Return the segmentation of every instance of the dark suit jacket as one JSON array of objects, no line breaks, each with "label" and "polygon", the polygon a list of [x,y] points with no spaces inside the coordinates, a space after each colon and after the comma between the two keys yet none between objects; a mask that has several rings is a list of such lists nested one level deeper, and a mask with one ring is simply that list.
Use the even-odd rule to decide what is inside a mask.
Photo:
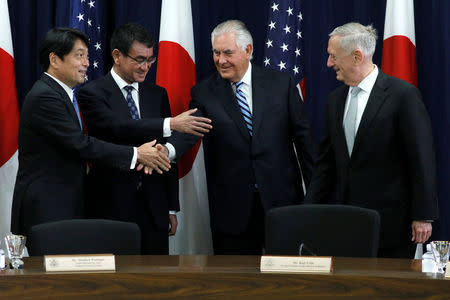
[{"label": "dark suit jacket", "polygon": [[[161,87],[147,83],[139,84],[139,101],[141,120],[132,120],[125,98],[110,73],[105,76],[86,85],[78,91],[78,100],[89,135],[108,141],[125,145],[136,146],[157,139],[159,143],[165,143],[167,139],[163,138],[163,118],[171,116],[167,92]],[[143,175],[137,172],[125,172],[100,165],[94,164],[88,176],[90,184],[88,210],[91,216],[122,220],[136,221],[136,213],[137,204],[136,193],[138,181],[141,176],[143,196],[148,200],[147,204],[148,214],[153,217],[154,224],[162,230],[167,231],[169,210],[179,210],[178,191],[178,178],[176,165],[172,165],[170,171],[161,175],[155,172],[151,175]]]},{"label": "dark suit jacket", "polygon": [[436,183],[435,156],[430,121],[426,110],[422,102],[420,93],[417,88],[399,79],[387,75],[380,71],[369,98],[356,135],[352,156],[349,158],[343,127],[344,109],[349,86],[341,86],[330,94],[327,101],[326,120],[323,138],[320,144],[318,162],[306,198],[306,202],[324,203],[329,201],[330,194],[336,184],[338,202],[377,210],[381,216],[381,226],[380,247],[391,247],[408,243],[411,238],[411,220],[433,220],[438,217]]},{"label": "dark suit jacket", "polygon": [[77,116],[69,97],[62,87],[55,81],[44,73],[40,80],[36,82],[25,98],[21,114],[19,129],[19,167],[15,187],[12,211],[12,232],[16,233],[27,234],[30,226],[44,222],[82,217],[84,213],[84,187],[87,161],[92,161],[100,165],[106,165],[119,169],[125,170],[129,169],[133,153],[132,148],[108,143],[92,138],[87,137],[81,130]]},{"label": "dark suit jacket", "polygon": [[[229,81],[223,79],[217,73],[191,89],[192,100],[189,106],[198,108],[202,115],[211,119],[213,128],[203,139],[212,231],[235,234],[246,231],[253,209],[253,200],[256,189],[256,184],[265,212],[274,207],[301,203],[303,199],[302,180],[297,158],[301,166],[306,185],[309,183],[312,170],[314,145],[306,112],[303,106],[294,82],[289,76],[283,73],[263,69],[252,65],[253,129],[253,138],[249,135]],[[175,144],[177,153],[184,153],[183,144]],[[293,143],[296,147],[298,155],[295,154]]]}]

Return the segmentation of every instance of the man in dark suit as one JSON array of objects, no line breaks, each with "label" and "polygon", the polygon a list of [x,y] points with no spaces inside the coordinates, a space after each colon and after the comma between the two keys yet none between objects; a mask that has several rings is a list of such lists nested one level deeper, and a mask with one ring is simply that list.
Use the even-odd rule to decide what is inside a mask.
[{"label": "man in dark suit", "polygon": [[28,234],[31,227],[36,224],[65,219],[84,217],[84,187],[87,162],[91,162],[127,172],[134,168],[137,162],[160,172],[169,170],[170,164],[168,157],[163,152],[161,146],[153,147],[156,141],[138,147],[122,146],[109,143],[87,136],[83,132],[76,102],[71,88],[84,81],[88,65],[88,37],[80,31],[68,28],[56,28],[49,31],[42,42],[39,50],[40,64],[46,72],[34,85],[24,100],[19,128],[19,167],[14,194],[12,212],[12,233]]},{"label": "man in dark suit", "polygon": [[414,244],[410,242],[423,243],[430,237],[432,228],[431,221],[438,217],[437,202],[435,158],[430,121],[418,89],[405,81],[384,74],[372,61],[377,36],[374,28],[356,23],[348,23],[335,29],[330,35],[328,46],[329,56],[327,66],[335,69],[337,79],[345,84],[328,95],[325,128],[320,147],[318,161],[306,198],[306,202],[326,203],[336,185],[337,202],[378,210],[381,216],[381,227],[379,257],[411,257],[414,253]]},{"label": "man in dark suit", "polygon": [[[197,108],[202,115],[211,119],[214,125],[213,129],[203,138],[214,254],[261,254],[264,240],[264,213],[275,207],[303,203],[302,176],[307,187],[309,183],[313,161],[313,140],[310,133],[309,122],[294,81],[287,74],[260,68],[250,63],[253,47],[252,36],[241,21],[231,20],[218,25],[212,33],[213,58],[218,72],[193,87],[191,107]],[[184,153],[183,145],[175,143],[176,152]]]},{"label": "man in dark suit", "polygon": [[[168,147],[163,149],[174,151],[170,143],[172,131],[191,133],[201,136],[211,127],[207,119],[190,115],[196,110],[191,110],[172,118],[167,94],[165,89],[145,81],[146,74],[156,59],[153,55],[154,40],[143,26],[132,23],[117,27],[111,38],[111,47],[114,66],[107,75],[88,84],[79,90],[78,97],[82,113],[90,135],[107,141],[125,145],[138,145],[147,140],[154,139]],[[179,209],[178,188],[178,172],[175,164],[168,173],[143,176],[137,172],[132,173],[114,169],[100,164],[93,164],[89,174],[88,214],[94,217],[136,222],[142,231],[142,254],[168,254],[168,235],[176,234],[177,222],[176,213]],[[169,223],[171,228],[168,234]],[[174,159],[174,154],[169,155]]]}]

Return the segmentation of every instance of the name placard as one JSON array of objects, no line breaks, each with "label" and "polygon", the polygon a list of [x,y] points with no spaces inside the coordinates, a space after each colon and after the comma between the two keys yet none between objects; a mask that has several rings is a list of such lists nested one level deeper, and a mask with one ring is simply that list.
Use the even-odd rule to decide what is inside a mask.
[{"label": "name placard", "polygon": [[446,278],[450,278],[450,263],[449,261],[446,265],[446,269],[445,276]]},{"label": "name placard", "polygon": [[93,254],[91,255],[48,255],[44,256],[44,264],[46,272],[80,271],[115,271],[115,258],[113,254]]},{"label": "name placard", "polygon": [[262,256],[260,266],[261,272],[266,272],[307,273],[330,273],[332,269],[332,257],[320,257],[312,256],[314,257],[297,256],[293,257],[289,256]]}]

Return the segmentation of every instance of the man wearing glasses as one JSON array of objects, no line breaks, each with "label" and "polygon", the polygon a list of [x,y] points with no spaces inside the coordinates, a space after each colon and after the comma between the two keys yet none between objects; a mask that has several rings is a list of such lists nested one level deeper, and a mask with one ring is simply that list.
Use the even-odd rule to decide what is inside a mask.
[{"label": "man wearing glasses", "polygon": [[[88,84],[79,90],[78,97],[81,110],[89,135],[119,144],[128,145],[139,145],[144,141],[156,139],[161,150],[169,152],[169,159],[174,157],[174,150],[170,142],[172,130],[201,136],[211,128],[209,119],[190,115],[196,110],[190,110],[172,118],[166,90],[144,80],[151,66],[156,60],[153,49],[154,40],[144,27],[138,24],[130,23],[117,27],[111,38],[111,47],[114,64],[110,72],[105,76]],[[93,164],[88,177],[87,213],[89,217],[102,218],[134,222],[138,224],[141,230],[142,242],[142,254],[168,254],[168,235],[176,234],[177,222],[175,212],[179,210],[177,169],[175,165],[167,172],[163,174],[154,173],[149,176],[144,176],[140,173],[120,172],[104,166]]]}]

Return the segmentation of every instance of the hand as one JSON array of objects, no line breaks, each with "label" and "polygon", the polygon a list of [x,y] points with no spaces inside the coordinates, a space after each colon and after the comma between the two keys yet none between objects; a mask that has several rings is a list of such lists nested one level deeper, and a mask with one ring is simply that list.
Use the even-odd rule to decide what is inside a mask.
[{"label": "hand", "polygon": [[191,134],[202,137],[204,133],[208,133],[212,126],[210,125],[211,121],[210,119],[202,117],[192,116],[192,114],[196,112],[197,108],[191,109],[180,114],[170,119],[170,129],[176,131]]},{"label": "hand", "polygon": [[141,171],[143,169],[145,174],[150,175],[152,174],[153,169],[150,167],[146,166],[142,164],[138,164],[136,167],[137,172],[138,171]]},{"label": "hand", "polygon": [[[151,175],[153,170],[153,169],[149,167],[142,164],[138,164],[138,165],[136,168],[137,171],[142,171],[140,170],[144,169],[144,173],[147,174]],[[164,155],[168,156],[169,155],[169,151],[167,147],[164,145],[158,144],[155,146],[158,151],[162,151]]]},{"label": "hand", "polygon": [[163,152],[165,154],[163,155],[169,156],[169,151],[167,147],[165,145],[157,144],[156,147],[158,150]]},{"label": "hand", "polygon": [[[169,153],[169,151],[167,147],[163,145],[159,144],[158,144],[155,146],[157,150],[162,152],[162,153],[168,157]],[[139,171],[143,167],[144,169],[144,173],[150,175],[152,174],[152,169],[150,167],[146,166],[144,166],[139,165],[138,168],[140,167],[141,168],[137,170]]]},{"label": "hand", "polygon": [[432,231],[432,225],[430,222],[418,221],[413,221],[411,226],[412,228],[412,241],[416,243],[424,243],[430,238]]},{"label": "hand", "polygon": [[174,235],[175,235],[177,228],[178,223],[177,220],[177,216],[174,214],[169,214],[169,220],[171,227],[170,231],[169,232],[169,236]]},{"label": "hand", "polygon": [[168,171],[170,168],[170,161],[167,155],[161,149],[162,146],[160,145],[155,146],[157,140],[152,140],[154,141],[144,144],[137,148],[137,160],[139,163],[136,169],[140,171],[143,167],[146,174],[151,174],[153,169],[155,170],[162,175],[163,171]]}]

